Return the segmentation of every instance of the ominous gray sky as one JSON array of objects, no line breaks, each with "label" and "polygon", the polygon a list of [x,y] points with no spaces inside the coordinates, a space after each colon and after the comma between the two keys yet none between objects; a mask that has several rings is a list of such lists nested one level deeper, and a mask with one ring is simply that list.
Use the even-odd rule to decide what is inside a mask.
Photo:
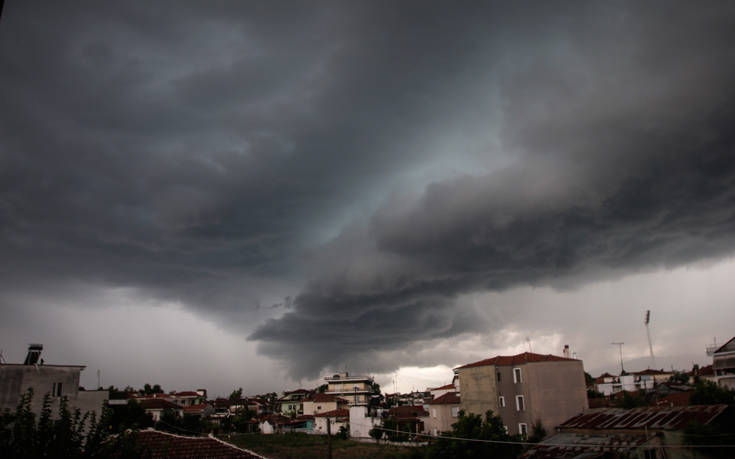
[{"label": "ominous gray sky", "polygon": [[556,353],[568,342],[590,370],[614,369],[616,354],[608,343],[625,339],[627,356],[644,368],[647,345],[641,317],[652,308],[655,352],[681,366],[701,357],[704,342],[734,334],[735,218],[735,4],[656,2],[285,2],[11,2],[6,3],[0,26],[0,342],[6,360],[20,360],[28,340],[46,342],[48,359],[88,364],[87,385],[95,385],[94,368],[103,369],[105,383],[121,385],[159,382],[175,390],[202,385],[222,394],[235,385],[258,391],[309,383],[334,368],[385,375],[397,370],[418,387],[451,378],[448,367],[497,353],[527,350]]}]

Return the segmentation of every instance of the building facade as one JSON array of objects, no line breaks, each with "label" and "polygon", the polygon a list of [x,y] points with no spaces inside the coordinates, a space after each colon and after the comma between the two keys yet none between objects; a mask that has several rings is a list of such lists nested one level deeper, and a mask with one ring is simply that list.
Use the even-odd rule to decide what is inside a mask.
[{"label": "building facade", "polygon": [[425,432],[435,436],[447,431],[452,431],[452,424],[457,422],[458,415],[460,408],[460,398],[458,394],[454,392],[449,392],[436,398],[427,404],[429,416],[425,419],[424,424]]},{"label": "building facade", "polygon": [[712,354],[713,360],[714,380],[720,386],[735,390],[735,336],[726,343],[715,350]]},{"label": "building facade", "polygon": [[[41,345],[32,345],[24,364],[12,364],[4,363],[0,364],[0,413],[6,409],[14,412],[22,396],[32,389],[31,410],[38,415],[41,411],[43,404],[44,396],[50,395],[52,414],[56,417],[60,400],[66,396],[70,410],[78,409],[83,413],[94,412],[99,419],[105,401],[109,399],[108,391],[79,391],[80,373],[86,367],[82,365],[47,365],[40,358]],[[34,353],[33,346],[39,347]]]},{"label": "building facade", "polygon": [[329,377],[324,378],[328,386],[324,394],[334,395],[346,399],[350,406],[368,405],[370,398],[373,393],[372,387],[373,379],[367,376],[350,376],[348,372],[342,372]]},{"label": "building facade", "polygon": [[583,361],[559,356],[527,353],[511,356],[500,356],[458,367],[455,371],[461,385],[461,409],[468,413],[483,415],[489,410],[501,417],[509,433],[527,435],[536,421],[540,420],[547,432],[553,432],[556,426],[588,408]]}]

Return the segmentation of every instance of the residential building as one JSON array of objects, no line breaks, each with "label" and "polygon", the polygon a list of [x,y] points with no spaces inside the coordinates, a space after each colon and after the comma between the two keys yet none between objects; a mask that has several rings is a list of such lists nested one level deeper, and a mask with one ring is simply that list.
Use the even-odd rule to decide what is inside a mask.
[{"label": "residential building", "polygon": [[446,385],[434,388],[428,388],[427,391],[432,395],[432,399],[435,399],[444,395],[448,393],[453,393],[457,392],[454,383],[451,383]]},{"label": "residential building", "polygon": [[408,405],[404,406],[398,406],[390,408],[387,415],[396,422],[400,430],[405,432],[418,433],[425,432],[425,421],[429,418],[429,413],[420,406],[415,406]]},{"label": "residential building", "polygon": [[346,399],[350,406],[361,405],[368,405],[370,398],[373,393],[372,385],[373,383],[373,378],[366,376],[350,376],[348,372],[342,372],[329,377],[324,378],[328,385],[325,394],[334,395]]},{"label": "residential building", "polygon": [[294,417],[303,413],[303,400],[309,396],[311,392],[304,389],[298,389],[293,391],[285,391],[283,396],[277,401],[280,407],[279,411],[283,415]]},{"label": "residential building", "polygon": [[303,415],[316,415],[325,412],[332,411],[348,407],[348,401],[335,395],[323,393],[315,393],[310,397],[303,400]]},{"label": "residential building", "polygon": [[40,357],[43,346],[39,344],[31,344],[23,364],[0,363],[0,413],[6,409],[14,412],[22,396],[26,394],[30,388],[33,392],[31,403],[31,410],[38,415],[42,410],[44,396],[48,394],[51,398],[52,415],[56,417],[61,397],[67,397],[69,410],[79,409],[82,413],[94,412],[99,420],[104,403],[109,399],[109,392],[105,390],[99,391],[79,390],[80,374],[86,367],[82,365],[48,365]]},{"label": "residential building", "polygon": [[713,358],[714,381],[720,386],[735,390],[735,336],[729,340],[729,341],[715,349],[711,354]]},{"label": "residential building", "polygon": [[657,385],[669,380],[673,373],[662,370],[649,369],[641,371],[617,376],[606,373],[595,379],[595,390],[607,396],[621,392],[634,392],[640,390],[651,390]]},{"label": "residential building", "polygon": [[164,399],[159,398],[157,399],[143,399],[137,401],[146,413],[150,414],[154,422],[160,421],[163,411],[167,409],[173,411],[179,416],[184,416],[184,408],[180,405]]},{"label": "residential building", "polygon": [[510,434],[526,435],[537,420],[540,420],[547,432],[553,432],[556,425],[585,410],[588,406],[583,364],[581,360],[551,355],[544,355],[527,352],[511,356],[499,356],[472,363],[456,368],[455,372],[461,384],[461,399],[460,408],[466,412],[482,415],[490,409],[501,417]]},{"label": "residential building", "polygon": [[460,396],[455,392],[448,392],[436,398],[427,404],[429,416],[424,421],[424,431],[435,436],[447,431],[452,431],[452,424],[457,422],[458,415],[460,408]]},{"label": "residential building", "polygon": [[192,391],[172,392],[167,398],[171,401],[183,407],[189,407],[194,405],[198,405],[206,402],[206,391],[200,390],[198,391]]},{"label": "residential building", "polygon": [[377,426],[381,426],[382,420],[383,409],[379,408],[374,413],[368,413],[368,407],[363,405],[349,406],[349,418],[350,438],[361,438],[365,439],[370,438],[370,430]]},{"label": "residential building", "polygon": [[[325,434],[330,433],[333,435],[339,433],[341,427],[349,427],[349,418],[350,414],[349,409],[344,408],[324,412],[314,415],[315,423],[314,433]],[[329,421],[329,427],[326,425]]]},{"label": "residential building", "polygon": [[673,459],[678,458],[710,457],[680,447],[666,448],[667,444],[679,446],[686,443],[682,431],[692,422],[710,425],[719,419],[727,409],[727,405],[703,405],[699,406],[649,407],[629,409],[613,408],[593,409],[573,417],[560,424],[557,433],[528,450],[520,457],[529,459],[566,458],[580,458],[591,459],[615,457],[665,458]]}]

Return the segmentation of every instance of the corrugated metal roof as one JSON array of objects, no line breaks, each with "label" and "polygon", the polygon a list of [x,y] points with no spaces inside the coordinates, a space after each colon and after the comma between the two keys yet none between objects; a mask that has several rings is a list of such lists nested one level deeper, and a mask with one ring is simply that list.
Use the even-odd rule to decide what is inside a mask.
[{"label": "corrugated metal roof", "polygon": [[703,405],[701,406],[648,407],[630,409],[614,408],[607,408],[593,409],[569,419],[559,426],[560,429],[582,429],[605,430],[625,429],[638,430],[648,429],[657,430],[681,430],[690,422],[699,422],[705,424],[709,423],[727,409],[727,405]]}]

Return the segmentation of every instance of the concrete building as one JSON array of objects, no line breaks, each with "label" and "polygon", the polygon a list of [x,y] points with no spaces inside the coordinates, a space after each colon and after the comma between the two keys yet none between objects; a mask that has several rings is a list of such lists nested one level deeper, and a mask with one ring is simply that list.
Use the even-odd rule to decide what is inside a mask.
[{"label": "concrete building", "polygon": [[427,391],[430,392],[432,400],[440,397],[448,393],[452,393],[457,392],[454,383],[451,383],[446,385],[438,387],[432,388],[427,388]]},{"label": "concrete building", "polygon": [[711,352],[713,359],[714,380],[720,386],[735,390],[735,336],[728,341]]},{"label": "concrete building", "polygon": [[366,439],[370,438],[369,431],[375,427],[382,425],[382,409],[379,409],[376,416],[371,416],[369,415],[367,406],[361,405],[349,406],[349,419],[350,437]]},{"label": "concrete building", "polygon": [[582,361],[553,355],[542,355],[528,352],[512,356],[499,356],[458,367],[455,371],[461,385],[461,399],[460,408],[468,413],[484,415],[488,409],[501,417],[510,434],[528,434],[535,421],[540,420],[547,432],[553,432],[557,425],[588,408],[585,380]]},{"label": "concrete building", "polygon": [[[328,432],[332,435],[337,435],[342,427],[348,427],[350,413],[348,409],[344,408],[320,413],[314,416],[315,422],[314,433],[323,434],[327,434]],[[328,421],[330,425],[327,427]]]},{"label": "concrete building", "polygon": [[79,391],[80,372],[86,368],[82,365],[49,365],[44,363],[40,356],[43,345],[32,344],[29,348],[28,355],[23,364],[12,364],[4,363],[0,364],[0,413],[6,409],[14,412],[20,399],[30,389],[34,390],[31,405],[32,411],[38,415],[41,411],[44,397],[47,393],[51,398],[52,413],[55,417],[58,413],[59,402],[62,397],[67,397],[70,410],[78,409],[83,413],[93,411],[99,420],[104,403],[109,397],[108,391]]},{"label": "concrete building", "polygon": [[348,401],[335,395],[315,393],[310,397],[303,400],[303,415],[314,415],[330,411],[346,408],[348,404]]},{"label": "concrete building", "polygon": [[452,430],[452,424],[457,423],[458,414],[460,407],[460,396],[455,392],[448,392],[436,398],[427,404],[429,415],[424,422],[424,426],[425,432],[435,436],[447,431]]},{"label": "concrete building", "polygon": [[303,389],[298,389],[293,391],[285,391],[283,396],[278,401],[280,414],[293,417],[303,414],[303,400],[309,396],[310,391]]},{"label": "concrete building", "polygon": [[372,387],[373,379],[367,376],[350,376],[348,372],[342,372],[329,377],[324,378],[328,385],[325,394],[334,395],[346,399],[350,406],[361,405],[368,405],[370,398],[373,393]]}]

